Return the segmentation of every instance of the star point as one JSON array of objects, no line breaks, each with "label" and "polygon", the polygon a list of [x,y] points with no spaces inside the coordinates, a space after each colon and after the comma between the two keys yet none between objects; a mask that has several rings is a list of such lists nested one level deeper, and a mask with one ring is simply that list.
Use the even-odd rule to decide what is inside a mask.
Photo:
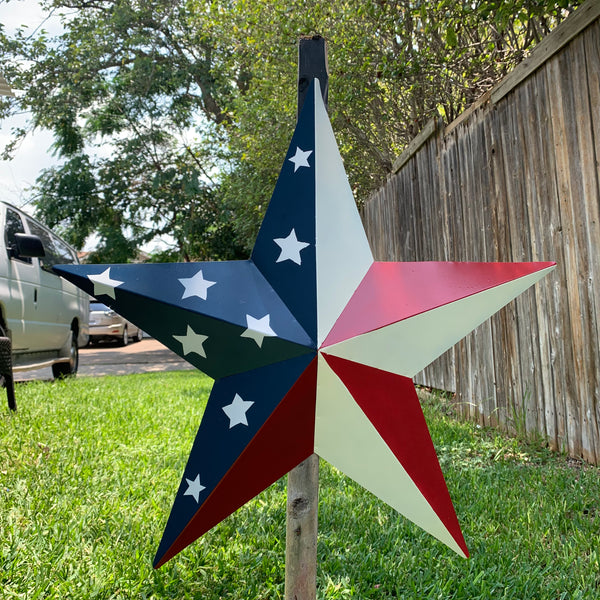
[{"label": "star point", "polygon": [[183,285],[185,289],[182,296],[182,299],[196,296],[203,300],[207,300],[207,290],[217,282],[204,279],[202,270],[199,270],[194,276],[187,278],[179,278],[178,281]]},{"label": "star point", "polygon": [[300,167],[310,167],[308,160],[309,156],[312,154],[313,150],[304,151],[297,147],[294,157],[287,159],[294,164],[294,174]]},{"label": "star point", "polygon": [[230,420],[229,429],[230,429],[237,425],[243,425],[248,426],[247,416],[246,414],[250,408],[255,403],[252,401],[244,401],[239,394],[236,393],[234,399],[231,404],[222,407],[222,409]]},{"label": "star point", "polygon": [[246,316],[247,324],[247,329],[240,335],[243,337],[253,339],[260,348],[261,348],[265,337],[273,337],[277,335],[270,326],[270,315],[268,314],[259,319],[247,314]]},{"label": "star point", "polygon": [[91,274],[87,277],[93,282],[94,288],[93,296],[106,295],[116,300],[115,293],[115,288],[123,284],[125,282],[110,278],[110,267],[106,269],[106,270],[99,274]]},{"label": "star point", "polygon": [[292,228],[288,236],[284,238],[274,238],[274,242],[280,247],[281,251],[279,256],[276,260],[277,263],[284,261],[289,260],[301,266],[301,259],[300,252],[311,244],[307,242],[298,241],[294,227]]}]

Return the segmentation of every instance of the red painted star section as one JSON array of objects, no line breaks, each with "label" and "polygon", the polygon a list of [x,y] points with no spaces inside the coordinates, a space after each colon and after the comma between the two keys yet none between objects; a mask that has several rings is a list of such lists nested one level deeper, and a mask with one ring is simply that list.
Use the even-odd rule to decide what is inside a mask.
[{"label": "red painted star section", "polygon": [[460,527],[419,402],[413,383],[411,379],[323,353],[328,364],[344,384],[356,402],[374,426],[465,554],[469,555]]},{"label": "red painted star section", "polygon": [[323,343],[323,348],[367,332],[372,331],[517,279],[553,266],[554,262],[518,263],[486,263],[424,262],[403,263],[389,262],[375,262],[371,267]]},{"label": "red painted star section", "polygon": [[316,393],[317,363],[316,357],[309,365],[272,414],[216,487],[169,549],[154,566],[158,568],[206,532],[246,503],[311,455],[314,448],[314,428]]}]

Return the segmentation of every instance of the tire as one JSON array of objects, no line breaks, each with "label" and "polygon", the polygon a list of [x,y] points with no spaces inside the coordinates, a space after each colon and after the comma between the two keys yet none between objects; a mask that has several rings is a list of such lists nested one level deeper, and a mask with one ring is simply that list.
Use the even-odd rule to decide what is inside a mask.
[{"label": "tire", "polygon": [[137,342],[141,342],[143,338],[143,331],[140,329],[139,328],[136,336],[136,340]]},{"label": "tire", "polygon": [[128,345],[129,341],[128,331],[126,325],[123,332],[123,335],[121,341],[121,345],[124,347]]},{"label": "tire", "polygon": [[14,383],[12,369],[12,351],[10,338],[6,337],[3,328],[0,326],[0,375],[1,385],[6,389],[8,405],[10,410],[16,411],[16,402],[14,388]]},{"label": "tire", "polygon": [[54,378],[59,379],[73,376],[77,373],[79,361],[79,351],[77,341],[77,334],[73,331],[71,339],[71,343],[69,351],[69,361],[67,362],[56,363],[52,365],[52,371]]}]

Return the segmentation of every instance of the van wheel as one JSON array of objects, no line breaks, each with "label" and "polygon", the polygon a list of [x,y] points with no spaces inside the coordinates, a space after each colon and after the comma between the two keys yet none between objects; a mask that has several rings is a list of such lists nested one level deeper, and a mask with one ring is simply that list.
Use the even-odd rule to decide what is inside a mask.
[{"label": "van wheel", "polygon": [[123,346],[127,346],[129,342],[129,339],[127,327],[124,328],[121,344]]},{"label": "van wheel", "polygon": [[77,373],[79,361],[79,356],[77,338],[77,334],[73,331],[71,341],[71,345],[69,351],[69,361],[58,363],[52,365],[52,370],[54,378],[63,378],[73,376]]},{"label": "van wheel", "polygon": [[16,402],[14,388],[14,383],[12,369],[12,357],[11,342],[10,338],[6,337],[3,329],[0,325],[0,376],[1,384],[6,390],[7,394],[8,406],[10,410],[16,411]]},{"label": "van wheel", "polygon": [[141,342],[143,338],[143,331],[140,329],[138,329],[137,336],[136,335],[136,340],[137,342]]}]

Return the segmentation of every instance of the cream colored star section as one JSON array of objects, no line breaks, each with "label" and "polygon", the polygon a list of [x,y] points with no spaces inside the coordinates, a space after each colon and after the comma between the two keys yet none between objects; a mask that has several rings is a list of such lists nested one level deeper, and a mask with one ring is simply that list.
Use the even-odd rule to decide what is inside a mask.
[{"label": "cream colored star section", "polygon": [[272,337],[277,335],[270,326],[270,315],[268,314],[259,319],[246,314],[247,328],[240,336],[243,337],[253,339],[260,348],[265,337]]},{"label": "cream colored star section", "polygon": [[88,275],[88,278],[93,282],[94,290],[94,296],[105,295],[115,299],[115,291],[114,289],[125,282],[111,279],[110,274],[110,267],[101,273],[96,275]]},{"label": "cream colored star section", "polygon": [[344,385],[328,365],[323,357],[319,354],[318,367],[317,394],[314,449],[317,454],[436,538],[464,557],[464,553],[381,436],[350,394]]},{"label": "cream colored star section", "polygon": [[466,335],[515,298],[551,271],[555,267],[550,267],[512,281],[467,297],[415,316],[327,347],[326,353],[411,378]]},{"label": "cream colored star section", "polygon": [[[330,122],[320,92],[318,88],[315,92],[315,135],[317,151],[315,161],[316,197],[316,253],[317,287],[318,344],[321,345],[353,293],[373,262],[373,258],[347,177]],[[315,84],[319,89],[319,82],[315,79]]]},{"label": "cream colored star section", "polygon": [[206,353],[203,346],[204,343],[209,337],[198,333],[196,333],[189,324],[185,335],[173,335],[173,338],[182,344],[183,352],[185,356],[191,353],[195,353],[206,359]]}]

